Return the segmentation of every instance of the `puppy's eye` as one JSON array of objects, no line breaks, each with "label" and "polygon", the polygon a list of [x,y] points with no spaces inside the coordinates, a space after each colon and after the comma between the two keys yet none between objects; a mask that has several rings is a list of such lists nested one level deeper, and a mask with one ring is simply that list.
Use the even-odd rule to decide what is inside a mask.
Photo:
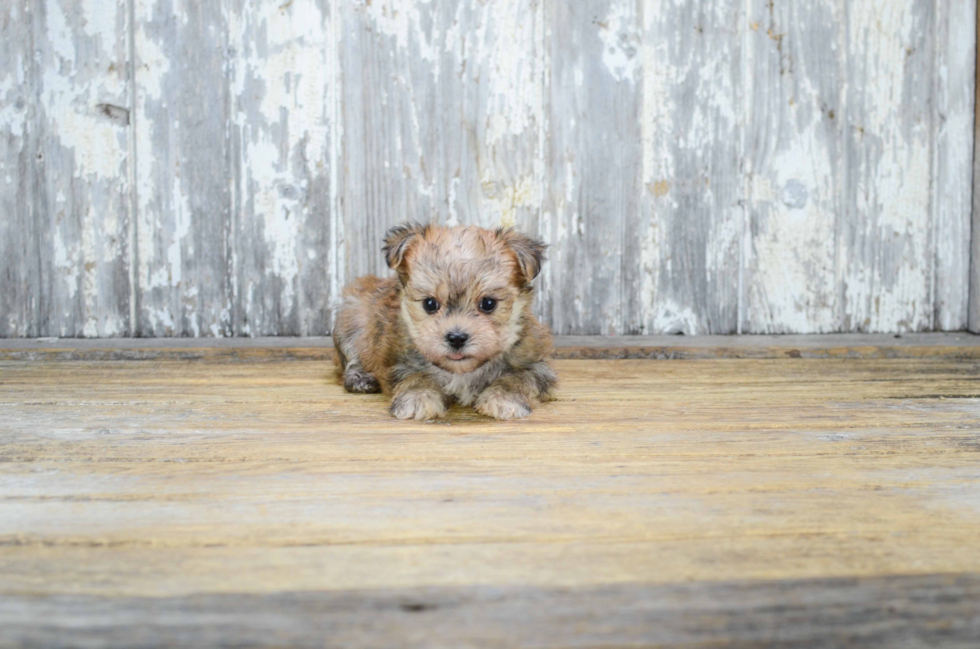
[{"label": "puppy's eye", "polygon": [[486,313],[491,313],[496,309],[497,305],[497,300],[493,298],[488,297],[484,297],[481,301],[479,306],[480,310]]},{"label": "puppy's eye", "polygon": [[423,299],[422,304],[424,309],[427,313],[432,314],[438,311],[440,306],[437,300],[431,297]]}]

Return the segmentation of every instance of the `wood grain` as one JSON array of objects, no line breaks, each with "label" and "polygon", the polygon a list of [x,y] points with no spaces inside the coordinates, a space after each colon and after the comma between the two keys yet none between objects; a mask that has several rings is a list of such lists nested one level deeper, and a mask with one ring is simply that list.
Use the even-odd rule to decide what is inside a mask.
[{"label": "wood grain", "polygon": [[[553,221],[546,226],[546,239],[554,246],[546,273],[544,301],[550,302],[551,324],[557,334],[579,333],[609,335],[623,332],[627,268],[639,266],[637,247],[638,186],[642,145],[640,136],[638,79],[641,62],[641,47],[636,3],[619,0],[594,0],[573,3],[549,2],[546,11],[549,91],[547,113],[549,194],[546,209]],[[630,333],[640,333],[637,322]]]},{"label": "wood grain", "polygon": [[138,200],[138,330],[139,336],[233,335],[232,247],[234,169],[228,121],[233,111],[225,65],[229,16],[220,3],[144,0],[135,0],[135,66],[136,102],[134,119],[137,154],[135,172]]},{"label": "wood grain", "polygon": [[[558,336],[555,340],[554,357],[560,359],[653,359],[659,360],[808,358],[813,359],[912,359],[923,358],[964,360],[980,358],[980,338],[966,333],[940,333],[897,336],[878,334],[703,336]],[[8,339],[0,341],[0,360],[213,360],[264,362],[272,360],[308,360],[331,361],[333,357],[333,341],[330,337],[270,338],[208,338],[112,339],[42,339],[38,340]]]},{"label": "wood grain", "polygon": [[946,330],[965,329],[968,323],[969,282],[963,279],[970,274],[971,236],[971,218],[967,218],[972,206],[972,164],[973,144],[967,134],[973,130],[975,92],[973,87],[975,80],[976,38],[977,2],[942,2],[937,5],[936,31],[935,94],[936,100],[933,104],[933,125],[939,125],[935,146],[936,160],[933,206],[935,225],[935,285],[933,291],[933,328]]},{"label": "wood grain", "polygon": [[331,305],[340,296],[343,224],[339,213],[340,117],[340,83],[337,39],[340,28],[340,8],[327,1],[298,0],[290,3],[238,3],[224,10],[230,33],[226,64],[231,70],[232,142],[235,190],[232,259],[234,278],[230,288],[235,305],[234,335],[323,335],[332,329]]},{"label": "wood grain", "polygon": [[[172,618],[172,633],[236,634],[227,625],[236,618],[264,645],[278,628],[300,644],[326,620],[367,646],[412,629],[422,643],[439,628],[482,647],[492,643],[491,628],[530,644],[539,632],[560,640],[575,629],[597,647],[655,640],[665,645],[844,646],[856,638],[891,646],[967,646],[975,626],[976,575],[980,573],[979,387],[977,358],[825,359],[786,358],[778,360],[556,361],[562,384],[557,401],[541,406],[528,421],[494,422],[459,407],[438,424],[397,422],[386,414],[384,397],[345,394],[328,363],[183,361],[123,362],[0,362],[0,610],[19,638],[56,645],[75,642],[69,630],[85,619],[84,638],[117,645],[132,626]],[[145,644],[166,644],[177,635],[137,636]],[[423,614],[429,622],[420,628],[408,613]]]},{"label": "wood grain", "polygon": [[[975,235],[980,232],[980,48],[976,48],[977,52],[977,59],[975,63],[975,94],[973,180],[972,229],[971,239],[969,317],[968,326],[970,331],[980,334],[980,236]],[[980,34],[980,11],[978,11],[976,32]]]},{"label": "wood grain", "polygon": [[340,291],[336,169],[338,154],[336,18],[323,2],[306,1],[264,6],[236,2],[173,6],[148,0],[137,4],[138,31],[136,37],[139,150],[154,153],[140,157],[140,308],[143,336],[295,335],[324,334],[331,328],[330,306]]},{"label": "wood grain", "polygon": [[389,2],[351,3],[343,8],[342,71],[344,82],[344,199],[348,254],[347,277],[388,272],[379,248],[387,228],[407,220],[481,224],[486,226],[519,225],[533,233],[537,228],[544,171],[539,133],[542,126],[542,3],[534,0],[509,0],[492,3],[451,2],[433,3],[405,3]]},{"label": "wood grain", "polygon": [[694,3],[677,3],[648,0],[643,4],[642,45],[642,200],[644,224],[629,236],[639,242],[641,259],[627,261],[638,266],[624,291],[639,307],[641,326],[638,332],[695,335],[738,331],[744,212],[743,175],[734,172],[743,165],[746,131],[743,101],[744,83],[759,68],[746,69],[743,59],[745,18],[741,3],[728,0]]},{"label": "wood grain", "polygon": [[842,66],[846,55],[840,41],[843,31],[843,3],[831,0],[803,3],[778,3],[758,0],[748,3],[745,64],[753,72],[745,77],[744,112],[752,116],[745,135],[746,230],[742,240],[744,261],[741,307],[741,331],[747,333],[788,333],[803,327],[808,331],[825,332],[851,329],[840,322],[838,309],[835,234],[843,209],[839,192],[842,139],[841,112]]},{"label": "wood grain", "polygon": [[845,326],[862,331],[881,331],[883,322],[897,322],[903,331],[927,330],[934,327],[940,308],[935,292],[941,271],[933,259],[943,254],[954,267],[960,239],[938,237],[943,192],[933,192],[928,178],[938,179],[938,166],[945,163],[938,148],[940,135],[930,133],[925,124],[934,123],[935,102],[919,88],[938,85],[940,76],[936,67],[940,35],[933,44],[930,33],[937,33],[942,16],[954,2],[933,6],[915,2],[902,2],[884,19],[873,5],[847,6],[846,45],[850,61],[846,73],[855,82],[838,110],[843,120],[844,156],[842,183],[844,205],[854,210],[841,218],[838,234],[840,263],[844,264],[839,281],[840,311],[851,318]]},{"label": "wood grain", "polygon": [[0,8],[0,23],[3,37],[0,42],[0,163],[0,276],[3,280],[0,292],[0,337],[36,336],[41,334],[36,297],[40,284],[40,271],[34,210],[34,200],[36,171],[34,130],[33,126],[36,85],[31,47],[32,16],[27,3],[4,3]]},{"label": "wood grain", "polygon": [[3,18],[4,59],[1,85],[4,101],[0,108],[4,131],[0,169],[4,189],[0,236],[4,282],[0,301],[0,335],[116,336],[129,334],[129,185],[127,175],[129,125],[125,1],[83,5],[50,0],[30,3],[5,3]]},{"label": "wood grain", "polygon": [[[975,604],[980,594],[980,576],[925,575],[853,579],[829,579],[648,585],[622,584],[583,589],[474,586],[366,591],[214,594],[159,598],[108,598],[84,596],[0,596],[0,621],[11,646],[38,645],[124,647],[246,645],[250,646],[337,647],[596,647],[629,646],[686,647],[758,647],[852,649],[973,648],[980,633],[980,615]],[[113,624],[96,626],[91,622],[108,619]]]},{"label": "wood grain", "polygon": [[33,193],[41,282],[38,300],[39,330],[62,336],[118,336],[129,334],[130,307],[129,248],[130,209],[127,170],[129,155],[129,81],[127,77],[127,20],[125,0],[114,0],[86,5],[58,0],[34,3],[33,41],[37,79],[35,123],[38,147],[35,153],[37,174]]}]

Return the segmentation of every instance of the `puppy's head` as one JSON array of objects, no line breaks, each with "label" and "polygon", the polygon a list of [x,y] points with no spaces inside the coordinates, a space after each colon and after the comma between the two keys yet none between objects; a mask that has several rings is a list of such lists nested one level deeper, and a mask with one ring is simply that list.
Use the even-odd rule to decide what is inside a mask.
[{"label": "puppy's head", "polygon": [[530,303],[532,293],[531,282],[539,272],[545,247],[541,242],[509,229],[488,230],[475,227],[453,227],[410,224],[396,227],[388,232],[383,249],[389,266],[397,271],[403,286],[401,311],[403,320],[415,346],[430,362],[447,371],[461,374],[474,371],[489,360],[513,346],[520,339],[523,313]]}]

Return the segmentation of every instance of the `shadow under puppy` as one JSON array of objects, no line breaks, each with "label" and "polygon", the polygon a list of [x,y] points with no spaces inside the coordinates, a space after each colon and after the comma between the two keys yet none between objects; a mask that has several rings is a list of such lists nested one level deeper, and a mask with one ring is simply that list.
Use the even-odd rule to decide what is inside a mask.
[{"label": "shadow under puppy", "polygon": [[386,235],[383,249],[388,265],[397,271],[397,277],[386,279],[370,276],[361,277],[345,288],[333,335],[345,388],[350,392],[382,392],[392,397],[390,411],[397,418],[425,420],[442,417],[453,400],[497,419],[525,418],[537,404],[547,399],[557,380],[546,359],[551,354],[552,333],[532,315],[533,280],[540,271],[545,245],[513,230],[410,224],[392,228]]}]

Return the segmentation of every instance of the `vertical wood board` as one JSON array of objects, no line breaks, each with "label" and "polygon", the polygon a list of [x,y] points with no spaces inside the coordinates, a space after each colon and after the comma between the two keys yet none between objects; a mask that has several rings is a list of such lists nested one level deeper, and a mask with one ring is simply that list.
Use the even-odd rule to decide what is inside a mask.
[{"label": "vertical wood board", "polygon": [[640,242],[640,258],[629,260],[634,269],[629,287],[639,306],[641,330],[651,332],[694,334],[731,333],[737,329],[742,230],[745,224],[740,166],[743,155],[743,44],[739,27],[745,20],[742,3],[729,0],[680,4],[658,0],[647,0],[643,6],[642,173],[642,227],[630,237]]},{"label": "vertical wood board", "polygon": [[936,167],[934,171],[935,251],[934,267],[933,318],[931,328],[941,330],[960,330],[968,326],[971,221],[972,201],[972,167],[975,102],[975,79],[977,2],[948,0],[938,3],[935,38],[937,51],[934,65],[936,101],[931,131],[936,139]]},{"label": "vertical wood board", "polygon": [[135,0],[136,172],[138,203],[138,312],[140,336],[230,335],[234,334],[230,252],[234,169],[229,140],[230,95],[225,63],[228,25],[221,3],[199,3],[182,0]]},{"label": "vertical wood board", "polygon": [[[974,138],[973,183],[971,248],[970,259],[969,330],[975,333],[980,333],[980,115],[976,115],[980,108],[980,50],[974,41],[977,56],[975,60],[975,71]],[[980,34],[980,11],[978,11],[975,34]]]},{"label": "vertical wood board", "polygon": [[547,154],[549,188],[547,237],[554,248],[548,272],[546,301],[551,301],[551,324],[556,333],[612,334],[624,330],[624,295],[633,288],[626,285],[625,268],[639,264],[636,245],[626,246],[637,239],[639,209],[638,183],[640,178],[642,145],[639,118],[639,83],[642,67],[641,44],[637,3],[623,0],[590,0],[586,2],[548,4],[546,41],[549,63]]},{"label": "vertical wood board", "polygon": [[474,223],[490,227],[516,225],[535,233],[542,202],[544,165],[539,133],[543,125],[541,42],[542,3],[535,0],[508,0],[494,3],[443,2],[410,4],[391,2],[352,3],[344,7],[342,50],[344,140],[343,155],[347,276],[387,273],[380,250],[386,230],[397,223],[412,221],[458,224]]},{"label": "vertical wood board", "polygon": [[822,332],[839,330],[838,277],[835,237],[842,209],[840,190],[844,172],[842,168],[842,102],[844,54],[843,5],[842,0],[820,0],[804,3],[771,3],[767,0],[749,2],[745,36],[746,76],[743,114],[747,123],[743,164],[745,191],[746,226],[743,235],[743,265],[741,331],[747,333],[784,333],[800,330]]},{"label": "vertical wood board", "polygon": [[35,164],[33,134],[34,90],[35,86],[30,3],[22,1],[4,3],[0,8],[0,121],[0,337],[38,336],[36,295],[40,282],[34,214],[34,192]]},{"label": "vertical wood board", "polygon": [[340,136],[337,55],[338,8],[323,0],[296,0],[288,4],[241,2],[225,10],[230,32],[226,66],[230,77],[234,200],[231,254],[236,335],[322,335],[331,330],[330,304],[338,296],[341,277],[339,252],[343,230],[338,203],[337,162]]},{"label": "vertical wood board", "polygon": [[126,335],[130,329],[128,140],[127,15],[125,2],[75,3],[60,0],[7,3],[3,17],[3,79],[0,83],[3,140],[2,149],[3,217],[0,226],[4,280],[0,302],[0,335],[91,337]]},{"label": "vertical wood board", "polygon": [[934,315],[935,199],[931,191],[935,175],[936,150],[932,126],[934,97],[924,90],[935,84],[934,66],[935,46],[930,34],[937,18],[931,2],[909,0],[884,13],[875,5],[846,4],[847,61],[844,118],[845,157],[843,187],[843,216],[837,233],[840,276],[841,316],[844,330],[875,331],[893,329],[918,331],[932,329]]}]

